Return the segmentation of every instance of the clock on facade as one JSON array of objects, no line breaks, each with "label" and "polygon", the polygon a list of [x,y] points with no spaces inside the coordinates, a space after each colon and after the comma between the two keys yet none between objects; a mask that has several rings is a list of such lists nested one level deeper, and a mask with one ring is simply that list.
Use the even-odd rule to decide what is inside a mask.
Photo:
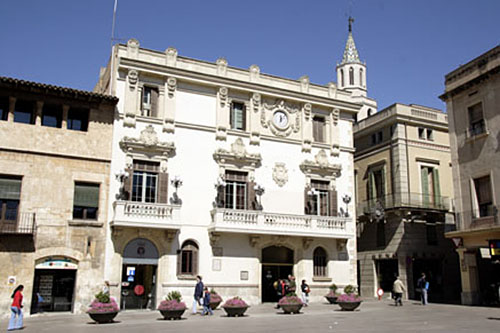
[{"label": "clock on facade", "polygon": [[281,129],[283,129],[287,127],[288,123],[288,115],[283,111],[276,111],[273,116],[273,122],[275,126]]}]

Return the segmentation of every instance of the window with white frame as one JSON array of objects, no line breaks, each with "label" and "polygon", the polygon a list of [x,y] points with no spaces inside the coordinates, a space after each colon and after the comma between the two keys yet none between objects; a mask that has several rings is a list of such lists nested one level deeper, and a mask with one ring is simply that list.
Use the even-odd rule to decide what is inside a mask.
[{"label": "window with white frame", "polygon": [[142,102],[141,115],[147,117],[156,117],[157,115],[158,97],[158,89],[151,87],[145,86],[143,87],[142,96]]},{"label": "window with white frame", "polygon": [[310,214],[315,215],[328,216],[330,211],[329,207],[330,203],[329,196],[329,182],[327,181],[315,180],[311,180],[310,203],[311,207],[310,208]]},{"label": "window with white frame", "polygon": [[247,173],[243,172],[227,170],[225,174],[225,208],[234,209],[247,209]]},{"label": "window with white frame", "polygon": [[158,184],[159,163],[157,162],[138,161],[134,160],[133,176],[132,183],[132,193],[131,200],[138,202],[153,203],[157,202]]},{"label": "window with white frame", "polygon": [[232,102],[231,105],[230,121],[231,129],[242,130],[244,131],[246,128],[246,121],[245,104],[240,102]]}]

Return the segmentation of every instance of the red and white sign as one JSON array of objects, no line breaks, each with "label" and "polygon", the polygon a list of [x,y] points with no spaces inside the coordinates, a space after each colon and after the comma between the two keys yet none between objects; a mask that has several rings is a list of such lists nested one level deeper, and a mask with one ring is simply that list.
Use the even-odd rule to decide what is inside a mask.
[{"label": "red and white sign", "polygon": [[135,295],[140,296],[144,294],[144,287],[141,285],[137,285],[134,287],[134,291]]},{"label": "red and white sign", "polygon": [[460,247],[462,244],[462,238],[458,237],[454,237],[453,239],[452,237],[452,240],[456,248]]},{"label": "red and white sign", "polygon": [[383,289],[379,288],[377,290],[377,295],[379,300],[381,300],[381,299],[384,294],[384,293]]}]

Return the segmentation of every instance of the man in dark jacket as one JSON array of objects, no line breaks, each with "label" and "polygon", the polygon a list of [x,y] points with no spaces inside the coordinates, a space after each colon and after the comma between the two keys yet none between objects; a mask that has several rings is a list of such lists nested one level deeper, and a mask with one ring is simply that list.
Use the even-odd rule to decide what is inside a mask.
[{"label": "man in dark jacket", "polygon": [[421,297],[422,305],[427,305],[428,303],[428,293],[429,283],[427,282],[425,273],[423,273],[422,272],[421,277],[417,282],[417,287],[421,294]]},{"label": "man in dark jacket", "polygon": [[199,274],[196,279],[197,279],[197,283],[195,287],[193,305],[192,310],[192,314],[196,314],[197,312],[197,305],[200,304],[200,299],[202,299],[203,295],[204,286],[202,280],[202,278]]}]

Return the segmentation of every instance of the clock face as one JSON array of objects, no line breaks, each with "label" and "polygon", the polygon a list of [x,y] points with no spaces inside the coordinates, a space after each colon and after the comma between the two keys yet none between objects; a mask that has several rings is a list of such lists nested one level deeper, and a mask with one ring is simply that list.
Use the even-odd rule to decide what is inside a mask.
[{"label": "clock face", "polygon": [[276,127],[283,129],[287,127],[288,123],[288,117],[286,113],[282,111],[276,111],[273,116],[273,122]]}]

